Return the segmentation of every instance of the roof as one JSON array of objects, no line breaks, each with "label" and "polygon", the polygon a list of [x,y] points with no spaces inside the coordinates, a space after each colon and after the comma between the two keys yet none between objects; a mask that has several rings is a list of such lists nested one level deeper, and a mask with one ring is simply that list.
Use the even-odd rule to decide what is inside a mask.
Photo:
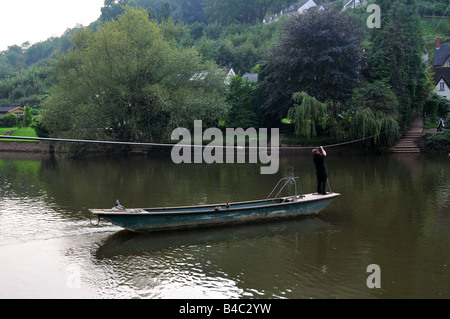
[{"label": "roof", "polygon": [[17,106],[13,107],[0,107],[0,113],[8,113],[8,112],[17,108],[22,108],[20,107]]},{"label": "roof", "polygon": [[247,73],[243,75],[242,78],[244,78],[248,79],[249,82],[257,82],[258,80],[258,73]]},{"label": "roof", "polygon": [[335,3],[336,2],[331,2],[329,3],[316,5],[315,7],[312,7],[307,10],[311,11],[314,11],[327,10],[331,8]]},{"label": "roof", "polygon": [[434,54],[434,61],[433,66],[442,66],[449,57],[450,55],[450,44],[441,44],[439,49],[435,49]]},{"label": "roof", "polygon": [[363,4],[364,4],[368,1],[364,0],[346,0],[345,2],[344,0],[343,7],[345,8],[349,6],[350,5],[355,7],[360,5]]},{"label": "roof", "polygon": [[433,80],[436,85],[439,82],[442,77],[450,87],[450,69],[449,67],[445,67],[443,68],[433,68],[432,71]]},{"label": "roof", "polygon": [[304,6],[309,0],[304,0],[302,1],[301,1],[297,3],[293,4],[290,7],[289,5],[289,10],[292,6],[294,11],[295,10],[296,10]]},{"label": "roof", "polygon": [[332,7],[335,3],[336,2],[328,2],[330,3],[326,3],[319,5],[321,6],[325,9],[328,9]]}]

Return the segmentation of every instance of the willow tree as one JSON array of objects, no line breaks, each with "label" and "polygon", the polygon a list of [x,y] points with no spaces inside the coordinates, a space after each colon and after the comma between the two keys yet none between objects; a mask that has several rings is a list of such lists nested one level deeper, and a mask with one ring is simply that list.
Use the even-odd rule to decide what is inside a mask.
[{"label": "willow tree", "polygon": [[74,49],[59,58],[56,64],[58,82],[52,89],[45,106],[44,122],[53,135],[89,138],[104,138],[131,141],[157,141],[168,137],[175,127],[192,127],[195,119],[201,119],[205,125],[212,126],[225,117],[229,108],[226,102],[224,76],[214,63],[203,60],[196,50],[178,47],[155,21],[149,21],[147,11],[128,8],[118,19],[106,22],[95,32],[88,28],[79,31],[72,38]]},{"label": "willow tree", "polygon": [[319,101],[315,98],[310,96],[304,92],[298,92],[293,95],[294,106],[290,109],[288,113],[288,117],[292,119],[295,125],[295,132],[297,136],[302,136],[308,138],[317,136],[317,132],[316,128],[319,124],[323,126],[324,122],[323,120],[326,114],[327,110],[326,104]]},{"label": "willow tree", "polygon": [[369,108],[365,108],[356,113],[352,122],[353,137],[360,139],[370,138],[371,139],[367,142],[372,145],[376,145],[380,148],[384,146],[391,146],[396,140],[397,135],[399,131],[399,126],[397,121],[390,117],[379,111],[374,111]]}]

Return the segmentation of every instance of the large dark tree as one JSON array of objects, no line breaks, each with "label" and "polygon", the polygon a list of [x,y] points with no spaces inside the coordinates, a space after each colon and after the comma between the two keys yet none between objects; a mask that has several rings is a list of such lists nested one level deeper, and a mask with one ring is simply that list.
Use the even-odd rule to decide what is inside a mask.
[{"label": "large dark tree", "polygon": [[264,101],[262,107],[262,111],[266,119],[270,119],[269,123],[285,117],[288,111],[293,105],[292,97],[294,93],[303,91],[321,101],[326,101],[327,99],[344,100],[352,91],[359,81],[358,64],[362,38],[362,30],[357,26],[356,22],[344,12],[324,11],[309,12],[291,20],[284,27],[284,34],[279,42],[271,52],[269,60],[263,64],[262,76],[263,80],[260,86],[264,95]]}]

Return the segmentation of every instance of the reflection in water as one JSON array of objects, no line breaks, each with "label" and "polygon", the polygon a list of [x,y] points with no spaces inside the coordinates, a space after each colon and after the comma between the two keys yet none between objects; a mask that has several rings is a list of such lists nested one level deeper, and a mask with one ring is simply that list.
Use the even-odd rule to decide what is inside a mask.
[{"label": "reflection in water", "polygon": [[[83,159],[20,158],[2,157],[0,161],[0,278],[2,283],[0,297],[41,297],[161,298],[449,298],[450,230],[449,159],[444,156],[335,156],[330,149],[327,159],[330,187],[341,195],[318,216],[282,222],[183,232],[142,235],[130,233],[103,221],[96,227],[90,226],[88,208],[111,208],[117,198],[127,207],[171,206],[258,199],[266,197],[281,177],[299,176],[303,193],[315,192],[314,164],[309,156],[283,155],[280,160],[280,171],[273,175],[260,175],[260,164],[189,164],[175,165],[166,155],[127,157],[98,157]],[[381,271],[381,289],[368,289],[366,267],[371,264],[379,264]],[[75,290],[66,284],[75,269],[79,269],[81,285]]]},{"label": "reflection in water", "polygon": [[163,232],[151,234],[143,234],[135,233],[125,230],[112,234],[97,251],[96,257],[100,259],[105,258],[112,257],[116,255],[138,255],[150,251],[168,248],[174,248],[185,245],[207,245],[216,242],[229,242],[235,240],[245,240],[289,232],[302,232],[316,230],[326,228],[331,228],[330,224],[318,217],[302,217],[288,221],[281,221],[249,225],[238,225],[231,227],[218,227],[211,229],[201,229],[194,231]]},{"label": "reflection in water", "polygon": [[[316,255],[315,271],[322,273],[326,272],[326,265],[322,265],[323,255],[322,251],[326,245],[325,234],[334,231],[330,224],[318,217],[305,217],[298,220],[284,221],[243,226],[238,226],[190,231],[182,231],[173,233],[137,234],[126,231],[117,232],[106,239],[96,252],[95,257],[98,264],[109,266],[113,274],[122,274],[139,266],[141,271],[150,276],[151,280],[145,275],[138,280],[132,278],[132,283],[141,287],[141,291],[146,291],[145,286],[151,283],[152,289],[146,297],[161,298],[181,298],[187,294],[195,298],[214,297],[218,298],[255,297],[261,296],[287,298],[291,291],[274,291],[272,285],[280,281],[291,282],[291,271],[298,271],[296,266],[288,272],[279,270],[285,267],[279,264],[287,257],[294,258],[305,250]],[[318,251],[310,251],[314,245]],[[290,244],[295,244],[294,252]],[[298,267],[303,263],[299,260]]]}]

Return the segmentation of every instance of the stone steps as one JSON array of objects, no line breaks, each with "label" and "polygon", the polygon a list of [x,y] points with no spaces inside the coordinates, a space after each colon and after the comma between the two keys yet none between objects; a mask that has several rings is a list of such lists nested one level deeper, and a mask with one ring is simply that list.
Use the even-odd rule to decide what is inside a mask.
[{"label": "stone steps", "polygon": [[423,123],[422,119],[416,119],[413,123],[410,128],[400,139],[395,146],[390,149],[391,153],[420,153],[421,151],[419,146],[418,141],[422,134],[423,130]]}]

